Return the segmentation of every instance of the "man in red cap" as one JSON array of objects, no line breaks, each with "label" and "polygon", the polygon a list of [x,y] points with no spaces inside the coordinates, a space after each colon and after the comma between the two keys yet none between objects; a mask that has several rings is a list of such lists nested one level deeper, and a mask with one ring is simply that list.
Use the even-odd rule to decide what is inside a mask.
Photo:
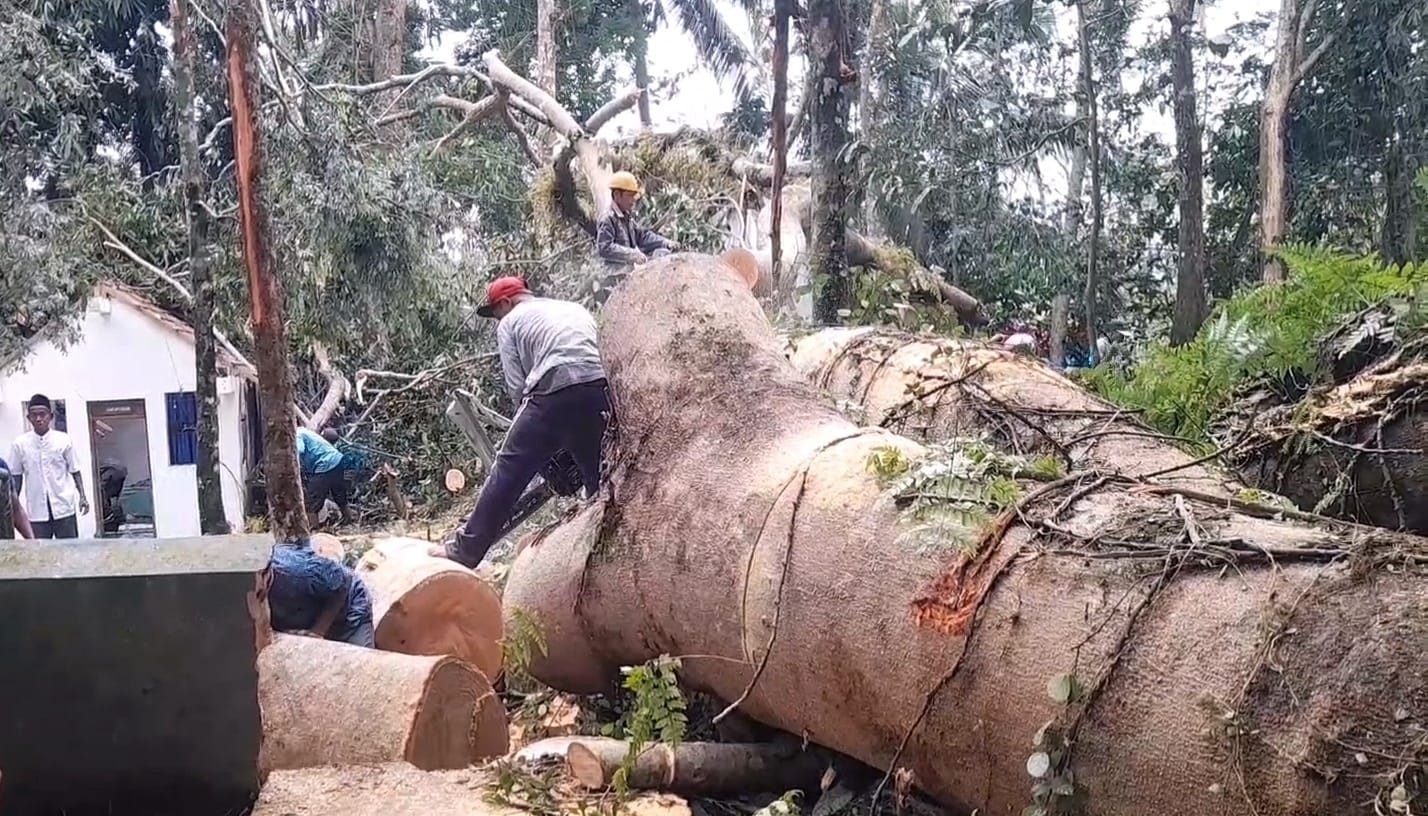
[{"label": "man in red cap", "polygon": [[446,556],[473,569],[491,548],[529,482],[559,450],[567,450],[576,462],[587,494],[593,496],[599,488],[602,441],[611,412],[606,381],[598,350],[596,323],[591,313],[578,303],[535,297],[520,278],[502,276],[489,285],[485,303],[475,311],[479,316],[498,319],[497,337],[505,384],[518,410],[470,516],[446,549]]}]

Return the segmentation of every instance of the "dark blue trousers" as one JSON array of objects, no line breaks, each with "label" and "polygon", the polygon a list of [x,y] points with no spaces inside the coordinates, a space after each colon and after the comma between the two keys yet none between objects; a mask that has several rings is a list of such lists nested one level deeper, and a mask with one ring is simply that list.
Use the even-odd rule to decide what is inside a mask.
[{"label": "dark blue trousers", "polygon": [[593,496],[599,488],[603,437],[611,411],[606,381],[602,380],[567,387],[551,393],[534,395],[528,398],[513,422],[480,493],[473,511],[457,535],[451,558],[473,569],[497,541],[500,530],[510,518],[518,500],[533,478],[557,452],[563,449],[569,452],[577,464],[586,491]]}]

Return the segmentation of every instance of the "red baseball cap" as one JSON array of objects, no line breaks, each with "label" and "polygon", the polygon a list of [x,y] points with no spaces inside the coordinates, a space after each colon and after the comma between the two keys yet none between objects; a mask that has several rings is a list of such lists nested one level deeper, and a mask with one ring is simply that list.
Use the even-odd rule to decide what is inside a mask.
[{"label": "red baseball cap", "polygon": [[487,289],[486,302],[476,310],[477,314],[483,317],[492,317],[496,305],[500,302],[522,294],[529,294],[529,290],[523,279],[512,276],[506,276],[498,278],[490,283]]}]

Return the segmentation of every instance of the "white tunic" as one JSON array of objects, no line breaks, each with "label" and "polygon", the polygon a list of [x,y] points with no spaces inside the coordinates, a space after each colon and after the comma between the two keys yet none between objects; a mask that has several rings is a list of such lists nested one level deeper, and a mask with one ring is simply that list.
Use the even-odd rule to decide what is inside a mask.
[{"label": "white tunic", "polygon": [[23,499],[26,511],[31,520],[42,522],[66,518],[77,514],[78,496],[72,474],[80,472],[71,439],[66,433],[53,429],[41,436],[29,430],[16,439],[10,463],[12,475],[23,476]]}]

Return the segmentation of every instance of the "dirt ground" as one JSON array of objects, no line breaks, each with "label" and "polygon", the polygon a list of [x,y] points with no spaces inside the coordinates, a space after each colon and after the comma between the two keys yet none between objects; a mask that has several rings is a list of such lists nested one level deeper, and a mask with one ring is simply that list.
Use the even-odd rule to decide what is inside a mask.
[{"label": "dirt ground", "polygon": [[482,794],[490,778],[479,770],[424,772],[406,764],[395,763],[384,765],[305,769],[271,773],[251,816],[430,816],[516,816],[523,812],[488,804]]}]

